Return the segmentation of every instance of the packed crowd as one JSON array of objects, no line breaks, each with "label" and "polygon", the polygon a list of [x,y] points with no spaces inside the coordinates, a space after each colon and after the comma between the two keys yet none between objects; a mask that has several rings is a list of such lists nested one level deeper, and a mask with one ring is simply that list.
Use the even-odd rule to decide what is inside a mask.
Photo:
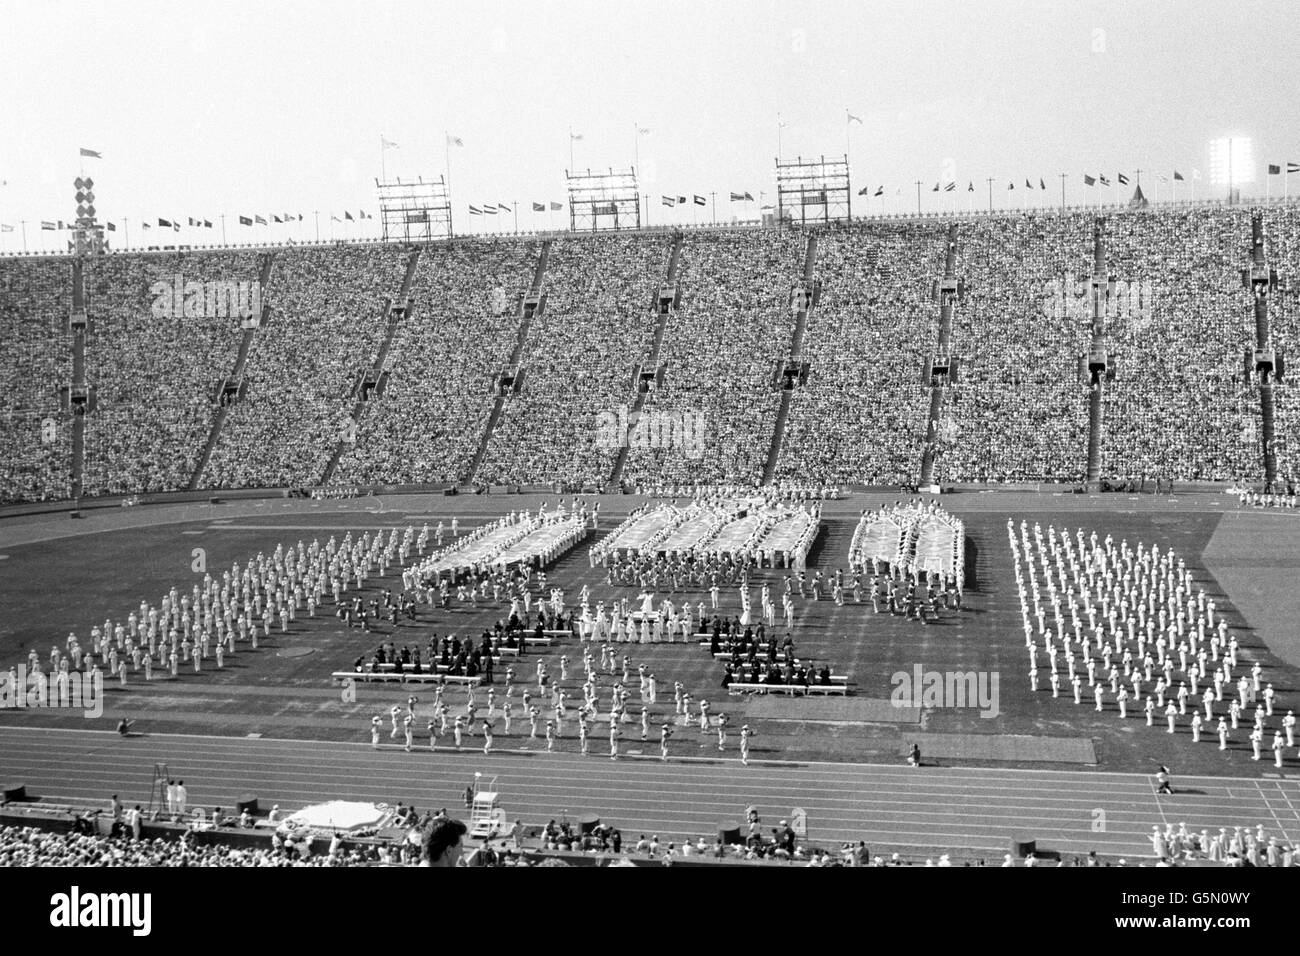
[{"label": "packed crowd", "polygon": [[1276,270],[1281,281],[1278,288],[1269,293],[1268,305],[1271,345],[1282,360],[1284,373],[1280,380],[1275,380],[1274,394],[1275,412],[1275,450],[1278,473],[1293,482],[1300,473],[1300,409],[1295,408],[1300,402],[1296,397],[1296,385],[1300,380],[1300,220],[1280,210],[1267,209],[1263,214],[1264,246],[1267,266]]},{"label": "packed crowd", "polygon": [[538,246],[512,240],[463,238],[423,247],[412,288],[413,310],[399,325],[389,353],[390,378],[382,396],[373,398],[358,424],[356,439],[340,460],[335,480],[360,484],[455,483],[466,478],[493,409],[496,380],[509,364],[520,322],[518,299],[531,286]]},{"label": "packed crowd", "polygon": [[531,322],[521,361],[526,376],[520,393],[509,396],[477,476],[479,483],[577,486],[600,485],[609,479],[619,450],[598,432],[597,416],[634,403],[633,369],[649,362],[658,316],[652,307],[658,287],[665,281],[671,245],[662,235],[595,234],[553,241],[544,280],[545,309]]},{"label": "packed crowd", "polygon": [[1288,867],[1300,865],[1300,855],[1295,844],[1285,837],[1267,836],[1262,823],[1254,828],[1235,826],[1231,835],[1225,826],[1212,835],[1207,828],[1197,832],[1188,829],[1186,823],[1180,823],[1177,827],[1167,822],[1163,828],[1153,824],[1151,837],[1153,854],[1160,861],[1171,864],[1181,861],[1206,860],[1234,867]]},{"label": "packed crowd", "polygon": [[[1086,324],[1050,308],[1046,292],[1070,272],[1081,269],[1092,248],[1092,216],[1019,217],[1004,221],[963,223],[958,236],[957,277],[965,282],[966,297],[955,308],[951,345],[959,360],[957,382],[947,388],[943,418],[936,426],[936,482],[1081,481],[1085,474],[1088,428],[1087,393],[1079,378],[1078,358],[1087,351],[1091,333]],[[935,277],[942,271],[942,259],[934,259],[928,272]]]},{"label": "packed crowd", "polygon": [[1038,692],[1040,644],[1048,659],[1047,681],[1053,697],[1072,694],[1075,706],[1084,706],[1086,693],[1098,713],[1106,712],[1111,701],[1120,720],[1143,715],[1148,728],[1164,724],[1169,735],[1186,726],[1194,743],[1204,734],[1225,751],[1245,720],[1253,724],[1247,736],[1254,761],[1270,750],[1277,768],[1284,768],[1284,749],[1295,747],[1296,716],[1290,709],[1283,716],[1277,692],[1256,658],[1247,669],[1237,638],[1203,587],[1198,587],[1184,561],[1169,550],[1104,539],[1048,529],[1008,520],[1008,536],[1015,559],[1025,641],[1030,657],[1030,689]]},{"label": "packed crowd", "polygon": [[217,385],[232,371],[243,334],[240,316],[177,315],[170,294],[160,295],[156,283],[166,283],[169,291],[178,275],[186,282],[255,282],[259,279],[261,255],[249,251],[198,255],[170,253],[139,257],[116,256],[87,258],[84,276],[87,311],[92,323],[86,342],[86,378],[96,389],[97,410],[86,416],[86,447],[83,487],[87,495],[159,492],[187,487],[216,416]]},{"label": "packed crowd", "polygon": [[351,246],[328,249],[292,249],[277,251],[269,285],[261,295],[271,310],[271,320],[255,332],[245,371],[246,397],[232,407],[200,486],[222,488],[306,486],[318,484],[340,440],[350,428],[353,386],[359,373],[372,365],[388,326],[382,303],[397,298],[410,252],[394,247]]},{"label": "packed crowd", "polygon": [[1240,280],[1252,246],[1249,210],[1195,209],[1160,215],[1113,216],[1106,221],[1107,266],[1118,278],[1152,280],[1153,300],[1135,314],[1108,316],[1107,343],[1119,361],[1119,372],[1105,390],[1105,446],[1103,478],[1152,475],[1181,480],[1225,480],[1239,474],[1257,480],[1263,468],[1256,431],[1259,402],[1255,389],[1245,383],[1241,356],[1256,345],[1252,296]]},{"label": "packed crowd", "polygon": [[731,234],[693,234],[682,248],[678,279],[683,295],[682,308],[670,317],[660,359],[668,365],[664,384],[648,394],[645,409],[703,416],[705,427],[703,458],[676,448],[633,448],[629,452],[623,478],[632,484],[758,483],[761,479],[774,432],[779,401],[776,385],[779,366],[788,355],[793,327],[789,291],[802,272],[805,237],[789,231],[753,230]]},{"label": "packed crowd", "polygon": [[802,357],[811,363],[808,384],[795,392],[776,474],[778,479],[836,484],[908,484],[916,481],[929,396],[920,379],[924,360],[936,342],[938,307],[930,298],[930,285],[943,260],[944,230],[924,222],[890,226],[825,232],[818,241],[816,273],[823,280],[820,301],[810,312]]},{"label": "packed crowd", "polygon": [[239,847],[219,842],[197,842],[185,835],[177,839],[136,839],[129,835],[107,836],[75,832],[59,833],[32,827],[2,827],[0,831],[0,867],[84,867],[179,867],[332,866],[360,865],[379,861],[378,852],[357,848],[346,852],[312,854],[308,844],[306,855],[298,850]]},{"label": "packed crowd", "polygon": [[[795,391],[775,476],[814,496],[823,485],[913,482],[926,440],[933,440],[939,481],[1078,481],[1087,465],[1088,393],[1077,364],[1092,340],[1083,302],[1095,216],[1083,212],[1059,216],[1011,215],[959,223],[957,269],[966,294],[956,307],[952,346],[960,365],[939,422],[927,423],[923,362],[937,347],[938,306],[930,293],[943,261],[945,228],[923,222],[878,222],[822,231],[815,270],[823,286],[803,339],[810,380]],[[271,321],[251,334],[245,398],[232,406],[201,483],[209,487],[314,486],[342,438],[346,447],[336,478],[345,485],[463,480],[473,461],[495,402],[496,375],[509,364],[520,326],[518,297],[531,281],[539,250],[535,240],[463,239],[422,249],[413,287],[414,311],[396,326],[385,391],[352,423],[353,387],[388,331],[381,305],[397,295],[411,251],[390,245],[278,250],[263,299]],[[1242,374],[1241,355],[1255,345],[1250,294],[1239,279],[1249,251],[1251,208],[1209,207],[1154,213],[1117,213],[1106,217],[1107,268],[1127,290],[1109,300],[1103,338],[1117,373],[1104,389],[1103,478],[1259,479],[1258,395]],[[800,280],[806,239],[799,231],[754,230],[693,234],[683,243],[679,274],[683,307],[668,317],[662,351],[667,377],[646,396],[645,409],[701,417],[705,455],[674,447],[630,447],[624,479],[654,493],[761,480],[780,402],[776,382],[795,327],[788,290]],[[215,388],[230,372],[242,338],[238,320],[154,317],[152,284],[175,277],[252,282],[260,277],[260,253],[230,251],[88,258],[84,267],[89,333],[86,372],[99,406],[86,417],[85,489],[92,494],[183,489],[202,453],[214,416]],[[522,344],[523,389],[508,398],[480,471],[483,482],[600,484],[619,453],[598,440],[597,416],[635,402],[632,371],[649,353],[656,325],[654,290],[665,276],[669,245],[663,236],[636,234],[556,239],[545,281],[547,304]],[[59,389],[71,383],[70,337],[62,331],[73,285],[67,259],[7,259],[0,267],[0,309],[11,333],[0,347],[0,433],[13,452],[0,478],[3,499],[60,497],[69,493],[70,418],[60,410]],[[1265,252],[1285,282],[1269,297],[1273,345],[1292,365],[1300,353],[1300,293],[1289,279],[1300,267],[1300,224],[1288,209],[1265,210]],[[1298,428],[1288,375],[1275,390],[1279,472],[1294,475]]]},{"label": "packed crowd", "polygon": [[72,337],[63,330],[71,310],[71,270],[66,260],[46,258],[25,262],[7,258],[0,260],[0,360],[0,447],[4,448],[4,461],[0,468],[0,503],[62,499],[70,496],[72,433],[71,416],[61,410],[59,388],[71,383]]}]

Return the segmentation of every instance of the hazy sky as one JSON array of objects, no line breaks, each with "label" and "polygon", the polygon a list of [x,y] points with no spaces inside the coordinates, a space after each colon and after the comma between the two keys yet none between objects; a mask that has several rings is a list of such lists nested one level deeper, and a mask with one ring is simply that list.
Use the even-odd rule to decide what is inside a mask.
[{"label": "hazy sky", "polygon": [[[254,237],[233,224],[238,214],[320,211],[326,235],[330,211],[375,209],[381,133],[399,146],[386,154],[389,176],[444,173],[444,130],[465,141],[451,152],[450,180],[457,226],[470,226],[466,203],[563,200],[572,127],[576,167],[630,166],[640,125],[639,169],[652,223],[710,216],[711,210],[667,210],[658,195],[719,192],[718,217],[728,216],[727,191],[771,192],[780,112],[783,155],[843,155],[849,132],[854,187],[887,185],[888,210],[916,209],[916,179],[924,181],[926,209],[987,205],[987,177],[994,177],[995,204],[1022,203],[1024,179],[1047,180],[1046,202],[1060,202],[1063,171],[1070,203],[1086,200],[1082,172],[1141,174],[1149,193],[1160,172],[1202,170],[1197,195],[1209,194],[1207,143],[1225,134],[1253,137],[1260,193],[1267,162],[1299,161],[1300,3],[1208,0],[1096,2],[676,2],[586,2],[261,0],[214,3],[0,0],[0,223],[26,221],[29,244],[37,247],[40,219],[72,219],[81,145],[101,151],[104,159],[83,161],[95,181],[100,219],[129,219],[135,245],[141,217],[227,217],[229,239]],[[928,190],[950,170],[959,192],[934,197]],[[548,223],[521,210],[520,228]],[[0,236],[6,250],[21,247],[17,232]],[[865,122],[847,126],[846,108]]]}]

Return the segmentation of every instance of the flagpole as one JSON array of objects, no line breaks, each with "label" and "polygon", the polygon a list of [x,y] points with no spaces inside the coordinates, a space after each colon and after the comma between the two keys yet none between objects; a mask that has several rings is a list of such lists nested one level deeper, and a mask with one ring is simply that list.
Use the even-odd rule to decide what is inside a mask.
[{"label": "flagpole", "polygon": [[222,223],[222,227],[223,245],[227,245],[226,232],[226,214],[222,214],[221,217]]},{"label": "flagpole", "polygon": [[518,232],[518,201],[512,201],[514,220],[514,230],[517,236]]},{"label": "flagpole", "polygon": [[568,129],[570,145],[570,171],[576,171],[574,165],[573,140],[572,128],[569,125]]},{"label": "flagpole", "polygon": [[129,240],[129,219],[125,216],[123,220],[125,235],[125,245],[128,250],[130,249]]},{"label": "flagpole", "polygon": [[450,201],[451,194],[450,155],[450,139],[448,130],[444,130],[444,146],[446,166],[446,187],[448,199]]},{"label": "flagpole", "polygon": [[383,134],[381,132],[381,179],[386,182],[386,163],[385,159],[386,155],[386,148]]},{"label": "flagpole", "polygon": [[26,231],[26,220],[20,220],[22,228],[23,250],[25,255],[27,253],[28,249]]}]

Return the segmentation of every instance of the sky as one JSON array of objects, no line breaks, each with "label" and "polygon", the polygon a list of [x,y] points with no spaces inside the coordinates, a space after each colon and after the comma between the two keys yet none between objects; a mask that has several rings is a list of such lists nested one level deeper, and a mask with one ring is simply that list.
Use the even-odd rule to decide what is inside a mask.
[{"label": "sky", "polygon": [[[448,176],[457,231],[514,227],[514,216],[470,217],[467,204],[519,203],[519,229],[558,227],[568,212],[533,216],[530,203],[565,200],[565,169],[637,168],[649,224],[757,216],[757,204],[729,203],[733,189],[770,203],[778,144],[783,158],[849,155],[853,189],[886,187],[883,198],[854,199],[855,212],[915,212],[919,179],[924,210],[982,208],[994,206],[1053,203],[1079,203],[1128,197],[1083,185],[1082,174],[1138,177],[1149,197],[1169,198],[1172,170],[1183,173],[1178,198],[1222,193],[1209,182],[1209,142],[1228,135],[1252,138],[1256,169],[1245,193],[1282,192],[1284,177],[1265,175],[1266,163],[1300,162],[1300,124],[1295,121],[1300,73],[1300,5],[1279,0],[1135,0],[1067,3],[1030,0],[871,2],[495,0],[265,0],[212,3],[103,0],[0,1],[0,224],[0,251],[21,249],[21,220],[32,250],[66,240],[39,230],[39,221],[74,218],[76,176],[93,176],[98,217],[122,223],[139,246],[141,220],[208,218],[218,229],[182,233],[176,241],[218,241],[223,213],[229,241],[314,237],[318,217],[321,238],[374,234],[374,222],[332,223],[344,210],[377,212],[375,177]],[[239,228],[238,215],[304,214],[294,227]],[[665,209],[660,195],[705,195],[709,205]],[[958,183],[952,193],[930,193],[935,181]],[[103,159],[79,159],[81,146],[99,151]],[[465,146],[446,148],[448,133]]]}]

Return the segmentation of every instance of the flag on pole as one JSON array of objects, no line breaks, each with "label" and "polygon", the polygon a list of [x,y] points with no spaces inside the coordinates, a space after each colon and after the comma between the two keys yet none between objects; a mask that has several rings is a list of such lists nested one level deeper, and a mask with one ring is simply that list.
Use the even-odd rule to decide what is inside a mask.
[{"label": "flag on pole", "polygon": [[693,196],[695,205],[703,206],[707,205],[705,197],[698,195]]},{"label": "flag on pole", "polygon": [[482,210],[477,207],[473,205],[469,205],[468,207],[470,215],[482,215]]},{"label": "flag on pole", "polygon": [[448,134],[446,136],[446,142],[447,146],[452,146],[463,147],[464,145],[463,140],[459,137]]},{"label": "flag on pole", "polygon": [[1295,173],[1300,173],[1300,163],[1288,162],[1287,164],[1286,171],[1288,174]]},{"label": "flag on pole", "polygon": [[546,212],[546,206],[544,203],[532,202],[532,210],[535,212]]},{"label": "flag on pole", "polygon": [[638,127],[637,131],[639,135],[647,136],[651,134],[651,130],[647,128],[642,128]]},{"label": "flag on pole", "polygon": [[381,148],[399,148],[397,144],[388,140],[381,135]]},{"label": "flag on pole", "polygon": [[563,207],[562,203],[552,201],[550,204],[551,211],[560,211]]},{"label": "flag on pole", "polygon": [[1172,178],[1176,181],[1185,181],[1183,175],[1179,172],[1175,170]]},{"label": "flag on pole", "polygon": [[1008,186],[1008,190],[1014,190],[1015,186],[1014,187],[1014,182],[1009,182]]},{"label": "flag on pole", "polygon": [[160,217],[157,221],[158,227],[164,227],[171,228],[173,224],[168,220]]},{"label": "flag on pole", "polygon": [[106,223],[106,227],[107,231],[111,232],[116,231],[116,227],[114,223],[110,221]]},{"label": "flag on pole", "polygon": [[41,221],[41,230],[46,231],[54,231],[56,227],[55,223],[50,221]]},{"label": "flag on pole", "polygon": [[1027,177],[1026,182],[1026,187],[1024,188],[1031,189],[1032,189],[1032,183]]},{"label": "flag on pole", "polygon": [[[282,224],[283,220],[277,215],[273,214],[272,218],[275,223]],[[193,221],[191,219],[191,225],[193,225]]]},{"label": "flag on pole", "polygon": [[969,181],[968,186],[968,192],[973,192],[974,190],[973,181]]},{"label": "flag on pole", "polygon": [[856,122],[861,125],[864,122],[861,118],[850,113],[847,113],[847,122],[851,124],[851,123]]},{"label": "flag on pole", "polygon": [[579,141],[583,140],[583,134],[579,133],[574,133],[570,132],[570,137],[572,141]]},{"label": "flag on pole", "polygon": [[1276,164],[1268,164],[1268,175],[1281,175],[1281,166]]},{"label": "flag on pole", "polygon": [[98,159],[103,157],[100,152],[83,147],[82,146],[79,150],[81,157],[92,158]]},{"label": "flag on pole", "polygon": [[664,206],[673,207],[675,204],[675,200],[672,196],[662,195],[662,203]]},{"label": "flag on pole", "polygon": [[882,184],[875,192],[873,195],[876,197],[882,196],[884,192],[884,187]]},{"label": "flag on pole", "polygon": [[497,209],[495,205],[491,204],[484,204],[482,208],[482,213],[484,214],[497,215]]},{"label": "flag on pole", "polygon": [[508,213],[512,211],[512,207],[508,204],[504,203],[498,203],[498,208],[503,212]]},{"label": "flag on pole", "polygon": [[253,225],[253,220],[249,217],[241,215],[239,217],[239,224],[243,226],[249,226]]},{"label": "flag on pole", "polygon": [[1094,186],[1097,181],[1095,178],[1088,174],[1083,174],[1083,180],[1086,186]]},{"label": "flag on pole", "polygon": [[950,192],[955,190],[956,186],[955,182],[950,182],[944,186],[944,192]]},{"label": "flag on pole", "polygon": [[345,210],[344,216],[346,221],[356,221],[350,211]]},{"label": "flag on pole", "polygon": [[209,229],[213,228],[212,222],[204,219],[203,223],[203,227]]},{"label": "flag on pole", "polygon": [[682,205],[687,203],[687,196],[677,196],[677,204]]},{"label": "flag on pole", "polygon": [[267,225],[267,221],[264,217],[255,214],[254,219],[258,224]]},{"label": "flag on pole", "polygon": [[1044,179],[1040,176],[1040,190],[1046,191],[1046,187]]},{"label": "flag on pole", "polygon": [[[11,224],[0,224],[0,232],[13,232],[14,228]],[[110,230],[112,227],[112,223],[109,223]]]},{"label": "flag on pole", "polygon": [[[856,194],[860,196],[865,196],[869,195],[869,186],[865,186]],[[737,199],[737,194],[732,193],[732,197],[733,201]]]},{"label": "flag on pole", "polygon": [[147,222],[142,222],[142,225],[143,229],[147,230],[151,228],[151,224],[146,221]]},{"label": "flag on pole", "polygon": [[1107,177],[1103,174],[1099,174],[1099,180],[1102,186],[1110,186],[1111,184]]},{"label": "flag on pole", "polygon": [[932,191],[937,192],[940,190],[940,182],[936,180],[936,184],[932,187]]},{"label": "flag on pole", "polygon": [[1129,178],[1122,172],[1118,174],[1117,179],[1120,185],[1125,185],[1129,184]]}]

